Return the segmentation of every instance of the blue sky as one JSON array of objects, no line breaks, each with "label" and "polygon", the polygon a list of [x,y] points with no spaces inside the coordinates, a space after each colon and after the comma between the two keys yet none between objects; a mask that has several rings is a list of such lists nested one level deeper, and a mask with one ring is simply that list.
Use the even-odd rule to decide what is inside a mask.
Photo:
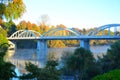
[{"label": "blue sky", "polygon": [[63,24],[67,27],[72,27],[81,28],[79,29],[85,28],[98,27],[102,25],[114,23],[120,23],[120,0],[23,0],[26,6],[26,11],[22,17],[18,21],[18,22],[22,20],[29,21],[36,24],[41,21],[40,17],[43,15],[48,15],[49,17],[49,21],[50,25],[54,25]]}]

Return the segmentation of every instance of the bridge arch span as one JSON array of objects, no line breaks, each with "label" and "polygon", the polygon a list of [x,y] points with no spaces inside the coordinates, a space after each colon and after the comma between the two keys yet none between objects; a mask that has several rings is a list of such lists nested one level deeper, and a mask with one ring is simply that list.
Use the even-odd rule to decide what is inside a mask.
[{"label": "bridge arch span", "polygon": [[83,34],[76,30],[72,28],[73,29],[67,28],[53,28],[49,30],[42,35],[43,37],[46,36],[78,36],[83,35]]},{"label": "bridge arch span", "polygon": [[19,30],[15,32],[9,37],[11,38],[18,37],[20,33],[21,34],[24,30]]},{"label": "bridge arch span", "polygon": [[[104,25],[99,27],[95,29],[90,31],[87,35],[88,36],[95,36],[100,32],[106,30],[108,30],[108,35],[110,36],[111,35],[111,31],[114,32],[114,36],[118,35],[115,33],[119,30],[117,28],[118,26],[120,30],[120,24],[106,24],[108,25]],[[102,35],[104,35],[103,33]],[[114,29],[111,29],[112,28]]]},{"label": "bridge arch span", "polygon": [[40,33],[33,30],[19,30],[17,31],[10,36],[10,38],[19,38],[32,37],[40,37],[42,35]]}]

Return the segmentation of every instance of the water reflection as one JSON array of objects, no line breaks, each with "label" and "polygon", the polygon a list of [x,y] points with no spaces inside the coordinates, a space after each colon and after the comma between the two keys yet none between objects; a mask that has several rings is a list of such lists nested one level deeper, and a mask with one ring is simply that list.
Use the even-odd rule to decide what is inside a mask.
[{"label": "water reflection", "polygon": [[[41,63],[45,61],[41,58],[42,56],[43,55],[39,56],[40,55],[40,51],[39,51],[36,49],[18,49],[16,50],[8,50],[8,55],[7,56],[10,62],[12,62],[15,66],[16,64],[16,66],[19,70],[21,73],[25,73],[27,71],[23,68],[25,68],[25,64],[26,62],[30,62],[34,64],[39,66],[39,67],[43,65],[45,63]],[[63,53],[67,51],[72,52],[77,48],[75,47],[69,47],[67,48],[52,48],[48,49],[48,52],[51,53],[55,53],[55,57],[60,58]],[[92,52],[93,52],[95,57],[97,57],[97,55],[103,56],[102,55],[104,52],[104,55],[109,47],[109,45],[105,45],[103,46],[93,46],[90,48]]]},{"label": "water reflection", "polygon": [[[19,68],[15,68],[16,75],[18,76],[22,75],[21,74],[18,69]],[[19,80],[19,78],[12,78],[12,80]]]}]

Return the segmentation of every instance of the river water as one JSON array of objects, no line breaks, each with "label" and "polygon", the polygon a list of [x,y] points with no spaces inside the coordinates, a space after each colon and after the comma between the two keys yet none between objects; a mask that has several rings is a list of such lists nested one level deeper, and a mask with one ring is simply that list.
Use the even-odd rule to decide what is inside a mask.
[{"label": "river water", "polygon": [[[8,60],[14,64],[18,68],[21,73],[25,73],[27,71],[23,68],[25,68],[25,63],[30,61],[31,62],[34,64],[38,65],[39,67],[40,65],[39,60],[37,58],[37,53],[38,53],[37,49],[19,49],[15,50],[8,50]],[[74,50],[77,48],[75,47],[68,47],[66,48],[50,48],[48,49],[48,53],[54,53],[54,54],[56,58],[60,58],[63,54],[67,52],[71,53],[75,51]],[[103,45],[101,46],[91,46],[90,49],[96,59],[97,57],[97,55],[102,56],[102,54],[106,54],[108,48],[109,50],[110,46],[108,45]]]}]

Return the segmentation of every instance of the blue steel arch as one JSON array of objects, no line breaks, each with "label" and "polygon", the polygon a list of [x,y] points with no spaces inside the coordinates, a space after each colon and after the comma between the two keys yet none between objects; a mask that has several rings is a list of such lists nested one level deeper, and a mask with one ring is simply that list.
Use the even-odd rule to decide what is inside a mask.
[{"label": "blue steel arch", "polygon": [[40,37],[42,35],[40,33],[33,30],[19,30],[17,31],[10,36],[10,38],[17,38],[30,37]]},{"label": "blue steel arch", "polygon": [[[71,33],[76,36],[78,36],[83,35],[83,34],[76,30],[72,28],[71,29],[69,28],[53,28],[49,30],[42,35],[43,36],[55,36],[54,34],[57,32],[61,31],[65,31],[64,30],[69,33]],[[64,35],[55,35],[57,36],[64,36]],[[73,36],[71,35],[65,35],[67,36]]]},{"label": "blue steel arch", "polygon": [[94,36],[99,33],[99,32],[104,30],[108,28],[109,29],[112,27],[117,28],[115,27],[120,27],[120,24],[109,24],[101,26],[94,30],[92,30],[86,35],[89,36]]}]

